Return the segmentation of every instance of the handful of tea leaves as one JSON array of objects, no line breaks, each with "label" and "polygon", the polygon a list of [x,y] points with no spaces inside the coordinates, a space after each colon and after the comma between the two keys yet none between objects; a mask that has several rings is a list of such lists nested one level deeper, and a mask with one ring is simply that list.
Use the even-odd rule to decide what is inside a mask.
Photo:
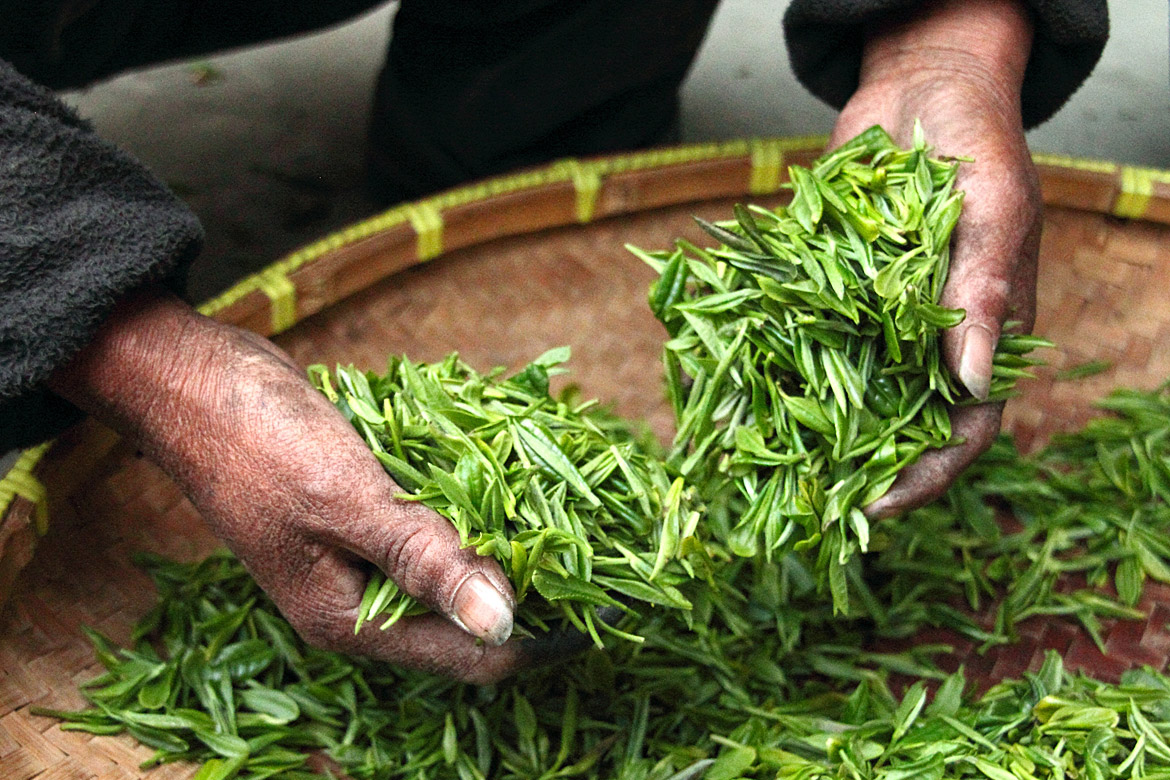
[{"label": "handful of tea leaves", "polygon": [[[846,569],[855,552],[867,550],[871,527],[861,508],[885,494],[899,472],[928,449],[946,446],[952,435],[948,407],[962,398],[941,357],[940,332],[961,322],[965,312],[938,305],[948,268],[950,235],[961,213],[962,193],[954,190],[958,162],[931,158],[919,128],[913,149],[902,150],[877,126],[819,159],[811,168],[789,167],[793,201],[784,208],[736,207],[734,221],[699,224],[721,244],[708,250],[681,239],[672,251],[631,250],[661,274],[648,295],[651,309],[671,335],[664,350],[668,392],[679,424],[668,464],[699,490],[708,507],[713,535],[740,556],[781,557],[794,551],[815,557],[818,577],[831,593],[836,611],[848,611],[849,595]],[[1045,341],[1027,336],[1005,335],[999,345],[989,400],[1003,399],[1032,362],[1025,354]]]},{"label": "handful of tea leaves", "polygon": [[[392,357],[384,376],[339,366],[333,375],[322,365],[310,368],[311,379],[358,429],[378,459],[410,499],[423,502],[450,520],[464,545],[496,558],[511,579],[519,606],[515,622],[520,632],[548,631],[550,621],[563,619],[601,644],[599,630],[630,639],[639,639],[597,618],[597,607],[612,607],[632,611],[629,602],[688,611],[692,605],[677,586],[694,576],[693,562],[702,562],[706,552],[696,538],[700,514],[690,507],[681,479],[670,481],[660,459],[649,454],[650,440],[636,438],[627,426],[592,403],[549,396],[549,377],[569,355],[568,348],[551,350],[511,377],[478,374],[454,355],[430,366]],[[373,574],[362,601],[357,625],[381,616],[384,627],[423,608],[380,573]]]}]

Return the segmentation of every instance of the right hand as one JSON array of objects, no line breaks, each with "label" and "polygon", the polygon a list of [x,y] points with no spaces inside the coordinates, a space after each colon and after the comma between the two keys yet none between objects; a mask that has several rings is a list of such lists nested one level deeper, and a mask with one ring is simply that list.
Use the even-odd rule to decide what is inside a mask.
[{"label": "right hand", "polygon": [[[51,377],[50,388],[130,438],[180,485],[215,532],[230,546],[304,640],[320,647],[380,659],[476,683],[494,682],[528,665],[579,649],[569,637],[547,642],[507,641],[513,628],[514,593],[497,562],[462,547],[452,524],[423,505],[394,498],[400,492],[352,427],[282,350],[254,334],[206,319],[166,292],[148,291],[124,299],[90,345]],[[438,613],[405,619],[383,632],[374,620],[354,635],[356,616],[371,565],[379,567],[403,589]]]},{"label": "right hand", "polygon": [[[858,89],[840,114],[829,143],[833,147],[874,124],[881,124],[900,144],[909,145],[918,120],[935,154],[974,158],[960,167],[957,188],[966,193],[962,214],[953,235],[950,272],[939,303],[966,311],[964,322],[942,334],[942,352],[947,366],[975,400],[986,400],[991,378],[994,349],[1006,320],[1014,320],[1027,332],[1034,322],[1037,257],[1042,220],[1039,180],[1026,144],[1019,100],[1033,32],[1029,12],[1019,0],[934,0],[901,14],[893,14],[869,34]],[[983,403],[951,409],[954,437],[962,443],[928,452],[901,473],[891,490],[865,509],[872,518],[900,514],[942,496],[955,478],[993,443],[1000,429],[1003,403]]]}]

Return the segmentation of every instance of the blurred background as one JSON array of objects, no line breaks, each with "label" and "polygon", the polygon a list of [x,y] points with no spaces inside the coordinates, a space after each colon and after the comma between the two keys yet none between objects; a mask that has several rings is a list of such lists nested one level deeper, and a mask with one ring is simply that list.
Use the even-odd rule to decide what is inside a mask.
[{"label": "blurred background", "polygon": [[[65,96],[106,137],[128,148],[187,200],[202,219],[208,234],[207,249],[192,271],[190,297],[199,302],[300,245],[373,212],[362,191],[364,137],[372,87],[384,55],[395,3],[390,3],[340,28],[289,41],[131,73]],[[1057,116],[1030,134],[1032,150],[1170,169],[1170,57],[1167,44],[1168,8],[1166,0],[1111,0],[1112,38],[1095,73]],[[681,134],[684,142],[742,137],[823,134],[830,130],[836,114],[806,92],[791,75],[780,26],[787,0],[723,0],[684,89]]]}]

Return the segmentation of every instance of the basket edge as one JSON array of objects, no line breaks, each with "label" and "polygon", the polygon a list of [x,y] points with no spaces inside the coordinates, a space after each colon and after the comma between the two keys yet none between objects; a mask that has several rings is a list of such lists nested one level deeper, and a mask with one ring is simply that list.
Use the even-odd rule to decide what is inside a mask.
[{"label": "basket edge", "polygon": [[[538,229],[556,228],[637,211],[722,196],[775,194],[784,188],[787,162],[807,162],[823,151],[826,135],[743,139],[682,145],[593,158],[566,158],[538,167],[454,188],[421,200],[405,203],[325,236],[281,258],[196,307],[205,315],[270,337],[386,276],[435,258],[449,251],[524,232],[506,229],[444,245],[445,214],[484,207],[512,195],[546,193],[566,200],[537,221]],[[1098,212],[1170,225],[1170,171],[1090,159],[1035,153],[1045,204]],[[40,464],[56,443],[55,439],[24,450],[11,470],[0,480],[0,531],[11,521],[21,500],[31,504],[37,536],[46,532],[48,520],[48,488],[40,478]],[[391,258],[366,284],[339,286],[331,281],[381,251]],[[683,190],[681,196],[662,188],[674,174],[702,168],[707,184],[723,185],[716,193],[710,186]],[[320,261],[339,252],[350,257],[335,268],[322,268]]]}]

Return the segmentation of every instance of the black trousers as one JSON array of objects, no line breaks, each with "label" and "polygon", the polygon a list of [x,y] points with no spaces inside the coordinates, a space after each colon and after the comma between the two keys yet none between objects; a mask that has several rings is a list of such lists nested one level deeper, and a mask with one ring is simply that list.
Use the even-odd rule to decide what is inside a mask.
[{"label": "black trousers", "polygon": [[[693,60],[718,0],[401,0],[389,48],[373,99],[369,153],[371,190],[384,202],[413,198],[466,181],[565,156],[596,154],[643,147],[668,140],[678,116],[678,89]],[[31,78],[54,88],[78,87],[132,68],[288,37],[338,24],[383,3],[363,0],[0,0],[0,55]]]}]

